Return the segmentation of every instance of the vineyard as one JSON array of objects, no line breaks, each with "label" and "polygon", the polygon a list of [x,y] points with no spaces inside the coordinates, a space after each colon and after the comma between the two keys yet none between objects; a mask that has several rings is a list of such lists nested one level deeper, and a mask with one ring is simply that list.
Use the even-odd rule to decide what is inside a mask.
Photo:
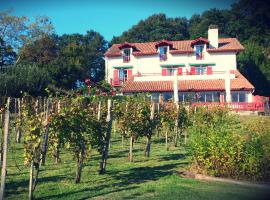
[{"label": "vineyard", "polygon": [[[2,168],[1,183],[1,196],[10,199],[83,199],[97,197],[110,199],[135,198],[146,198],[165,197],[169,194],[180,195],[186,195],[183,199],[197,199],[187,191],[200,192],[200,198],[208,199],[208,196],[218,190],[230,191],[244,199],[254,199],[259,193],[263,197],[270,193],[262,189],[252,192],[249,188],[232,186],[221,184],[202,184],[196,180],[180,178],[176,172],[181,168],[204,174],[256,181],[270,181],[270,175],[270,120],[266,117],[240,118],[230,114],[225,108],[213,108],[191,107],[187,104],[176,104],[172,102],[154,103],[147,96],[127,97],[64,97],[34,98],[26,95],[22,98],[2,98],[0,103],[1,111],[1,164]],[[231,198],[230,194],[221,194],[216,198],[223,199]]]}]

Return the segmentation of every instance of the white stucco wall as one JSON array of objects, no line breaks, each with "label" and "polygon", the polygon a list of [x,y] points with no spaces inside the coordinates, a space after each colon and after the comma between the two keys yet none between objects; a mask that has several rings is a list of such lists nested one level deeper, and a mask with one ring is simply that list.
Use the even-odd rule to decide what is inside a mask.
[{"label": "white stucco wall", "polygon": [[196,60],[195,53],[187,54],[173,54],[167,53],[167,61],[160,61],[159,55],[140,56],[136,57],[131,54],[130,62],[126,63],[123,62],[122,56],[116,57],[105,57],[106,73],[106,78],[109,83],[111,78],[113,78],[113,67],[118,66],[133,66],[132,73],[135,74],[139,72],[143,74],[152,73],[157,73],[161,74],[161,69],[162,71],[161,65],[167,65],[186,64],[182,71],[186,71],[186,67],[190,71],[190,64],[200,64],[215,63],[215,66],[212,66],[213,71],[222,71],[233,70],[237,69],[236,58],[236,52],[222,52],[209,53],[204,49],[204,60]]}]

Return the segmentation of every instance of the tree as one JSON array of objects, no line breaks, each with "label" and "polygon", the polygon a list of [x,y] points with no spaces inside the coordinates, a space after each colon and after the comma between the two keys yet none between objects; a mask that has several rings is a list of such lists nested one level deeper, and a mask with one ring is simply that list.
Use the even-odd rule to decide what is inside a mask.
[{"label": "tree", "polygon": [[3,96],[7,96],[18,97],[22,95],[22,92],[26,92],[31,95],[35,96],[44,95],[46,94],[45,88],[48,86],[49,80],[49,76],[47,71],[34,65],[35,66],[29,65],[16,65],[18,66],[13,66],[9,68],[6,72],[2,73],[0,73],[0,81],[1,85],[0,90],[0,95]]},{"label": "tree", "polygon": [[265,55],[264,51],[265,51],[263,47],[254,42],[250,41],[246,43],[245,47],[245,51],[241,52],[238,57],[239,68],[240,70],[255,87],[255,94],[270,96],[270,61]]},{"label": "tree", "polygon": [[86,35],[76,34],[68,35],[64,35],[57,38],[57,45],[59,49],[59,53],[57,59],[50,64],[49,70],[52,77],[53,81],[52,83],[58,87],[62,87],[66,89],[70,89],[75,87],[76,80],[84,81],[86,78],[90,78],[91,81],[96,82],[103,80],[105,72],[105,65],[104,61],[103,56],[106,50],[107,43],[102,36],[98,33],[94,31],[87,31]]},{"label": "tree", "polygon": [[155,41],[164,39],[171,40],[181,40],[186,39],[190,36],[187,30],[188,24],[188,20],[185,18],[167,18],[165,14],[156,14],[149,17],[145,20],[141,20],[138,24],[134,26],[130,29],[122,34],[121,36],[117,37],[113,37],[111,44],[120,43],[127,41],[128,42],[144,42]]},{"label": "tree", "polygon": [[58,48],[57,46],[55,37],[46,35],[45,36],[32,42],[33,43],[25,44],[25,45],[20,55],[21,56],[20,61],[20,63],[27,64],[35,64],[40,67],[47,68],[51,62],[56,59],[57,55]]},{"label": "tree", "polygon": [[226,25],[228,21],[229,13],[229,12],[225,10],[211,9],[209,10],[204,12],[200,15],[195,14],[190,18],[189,23],[189,29],[190,39],[194,39],[199,37],[203,37],[207,38],[208,37],[208,33],[207,33],[209,25],[213,24],[218,25],[220,37],[228,36],[226,29]]},{"label": "tree", "polygon": [[11,11],[0,12],[0,48],[1,52],[0,57],[0,67],[9,64],[15,63],[16,56],[15,52],[19,52],[18,58],[16,62],[20,61],[20,53],[24,50],[23,46],[26,44],[30,44],[34,41],[41,38],[45,35],[50,35],[54,31],[53,27],[49,18],[45,16],[40,16],[35,18],[34,22],[29,22],[28,18],[24,16],[20,17],[11,15]]}]

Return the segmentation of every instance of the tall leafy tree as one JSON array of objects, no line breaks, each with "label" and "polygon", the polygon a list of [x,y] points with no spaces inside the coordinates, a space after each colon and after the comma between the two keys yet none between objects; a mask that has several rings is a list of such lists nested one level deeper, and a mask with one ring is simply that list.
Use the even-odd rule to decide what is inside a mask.
[{"label": "tall leafy tree", "polygon": [[149,17],[145,20],[141,20],[138,24],[134,26],[130,29],[122,34],[122,35],[118,37],[114,37],[111,42],[111,44],[117,43],[121,43],[126,41],[131,42],[142,42],[155,41],[164,39],[171,40],[179,40],[186,39],[190,36],[187,29],[188,25],[188,20],[185,18],[167,18],[165,14],[156,14]]},{"label": "tall leafy tree", "polygon": [[103,57],[107,47],[107,43],[103,37],[98,33],[94,31],[87,31],[86,35],[76,34],[68,35],[64,35],[58,38],[57,44],[59,49],[59,54],[55,62],[51,64],[56,67],[52,67],[52,75],[56,85],[62,87],[69,89],[75,87],[75,80],[83,80],[89,78],[95,82],[101,81],[104,77],[105,63]]},{"label": "tall leafy tree", "polygon": [[266,57],[264,52],[264,48],[257,43],[253,41],[254,42],[247,42],[245,45],[245,51],[241,52],[239,56],[238,57],[239,68],[240,70],[248,79],[255,87],[255,94],[270,96],[270,60]]}]

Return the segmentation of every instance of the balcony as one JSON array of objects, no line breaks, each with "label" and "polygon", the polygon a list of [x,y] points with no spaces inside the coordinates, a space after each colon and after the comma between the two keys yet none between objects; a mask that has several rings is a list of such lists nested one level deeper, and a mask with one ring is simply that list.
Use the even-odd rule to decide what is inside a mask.
[{"label": "balcony", "polygon": [[[180,74],[182,75],[178,75],[178,80],[208,80],[223,79],[227,76],[225,71],[214,71],[210,74],[205,73],[203,74],[195,74],[188,71],[184,72],[184,71]],[[134,81],[170,81],[174,80],[174,76],[169,76],[167,75],[165,76],[160,73],[141,73],[134,76]],[[235,74],[230,74],[230,79],[234,79],[235,78]]]},{"label": "balcony", "polygon": [[122,80],[116,79],[111,78],[110,81],[111,86],[116,87],[120,87],[124,84],[126,80]]},{"label": "balcony", "polygon": [[165,54],[159,54],[160,61],[166,61],[167,59],[167,55]]},{"label": "balcony", "polygon": [[123,56],[123,62],[126,63],[130,62],[130,56]]},{"label": "balcony", "polygon": [[204,60],[204,52],[199,53],[201,54],[196,54],[196,60]]},{"label": "balcony", "polygon": [[196,102],[198,103],[193,103],[192,106],[199,107],[197,106],[209,107],[207,108],[216,107],[227,108],[234,111],[258,111],[263,112],[264,110],[264,102],[250,102],[252,103],[246,102],[231,102],[229,103],[225,102]]}]

